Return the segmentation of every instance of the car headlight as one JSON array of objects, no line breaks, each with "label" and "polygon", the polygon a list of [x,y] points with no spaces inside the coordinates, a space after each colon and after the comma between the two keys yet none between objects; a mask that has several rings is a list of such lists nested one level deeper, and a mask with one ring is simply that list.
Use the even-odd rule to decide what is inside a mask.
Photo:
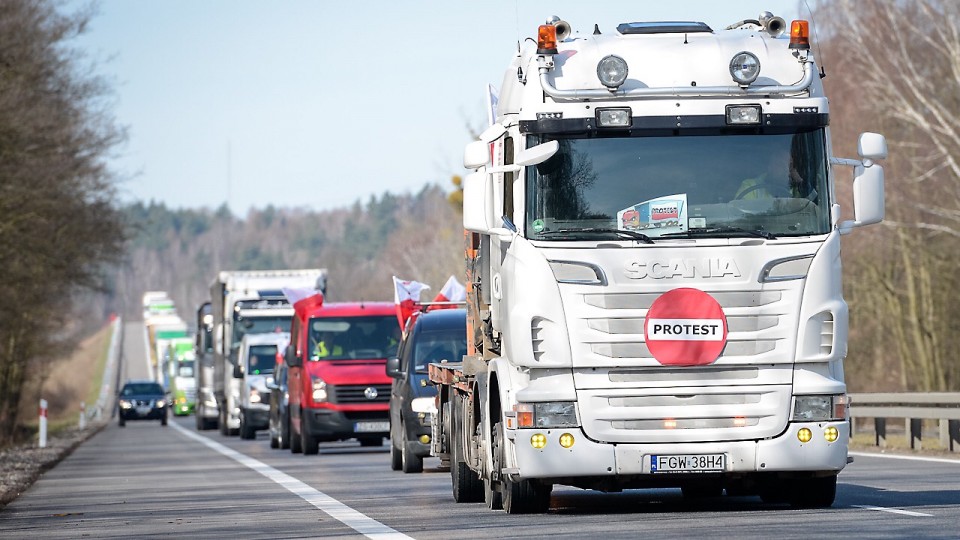
[{"label": "car headlight", "polygon": [[258,389],[254,388],[249,388],[249,399],[250,403],[260,403],[262,398],[260,393]]},{"label": "car headlight", "polygon": [[411,408],[413,412],[420,413],[427,413],[431,414],[436,413],[435,400],[433,397],[419,397],[421,398],[416,398],[411,401]]},{"label": "car headlight", "polygon": [[159,408],[165,407],[166,403],[165,399],[159,399],[154,401],[155,406]]},{"label": "car headlight", "polygon": [[312,398],[314,402],[322,402],[327,401],[328,397],[327,388],[326,382],[317,377],[312,379]]},{"label": "car headlight", "polygon": [[124,409],[128,409],[133,407],[131,402],[127,400],[122,399],[120,400],[119,401],[119,406]]},{"label": "car headlight", "polygon": [[805,422],[818,421],[832,421],[845,419],[847,415],[847,396],[843,394],[836,395],[819,395],[795,396],[794,401],[794,406],[793,421],[801,421]]}]

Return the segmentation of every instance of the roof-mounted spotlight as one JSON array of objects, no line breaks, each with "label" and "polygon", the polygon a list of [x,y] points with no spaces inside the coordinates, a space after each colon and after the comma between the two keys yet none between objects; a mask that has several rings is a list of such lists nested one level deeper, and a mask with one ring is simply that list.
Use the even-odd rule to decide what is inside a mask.
[{"label": "roof-mounted spotlight", "polygon": [[597,66],[597,74],[600,81],[609,91],[614,91],[624,83],[628,74],[628,67],[626,61],[620,57],[615,55],[608,55],[600,60]]},{"label": "roof-mounted spotlight", "polygon": [[756,80],[760,71],[760,62],[756,55],[749,52],[744,51],[734,55],[730,62],[729,69],[731,76],[736,83],[742,86],[747,86]]}]

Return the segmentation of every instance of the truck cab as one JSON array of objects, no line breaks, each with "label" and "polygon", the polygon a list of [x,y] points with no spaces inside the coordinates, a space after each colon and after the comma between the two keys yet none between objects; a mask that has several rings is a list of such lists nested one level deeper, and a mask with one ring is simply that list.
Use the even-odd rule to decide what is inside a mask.
[{"label": "truck cab", "polygon": [[295,314],[291,328],[291,343],[285,355],[289,400],[291,452],[317,455],[320,442],[356,439],[364,446],[379,446],[389,434],[389,405],[391,380],[385,373],[386,358],[395,357],[401,334],[394,304],[382,302],[323,303],[322,296],[317,294],[314,301],[310,299],[294,303]]}]

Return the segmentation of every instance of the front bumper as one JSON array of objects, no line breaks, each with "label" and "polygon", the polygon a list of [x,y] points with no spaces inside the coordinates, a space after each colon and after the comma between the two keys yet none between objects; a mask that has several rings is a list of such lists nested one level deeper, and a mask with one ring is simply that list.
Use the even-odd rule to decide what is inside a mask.
[{"label": "front bumper", "polygon": [[[417,413],[410,410],[403,410],[403,419],[405,443],[410,451],[416,456],[421,457],[425,457],[430,455],[430,443],[432,415],[425,413]],[[426,443],[420,441],[422,436],[426,436]]]},{"label": "front bumper", "polygon": [[262,405],[252,405],[245,408],[242,414],[245,414],[245,421],[254,429],[266,429],[269,425],[269,417],[270,411],[268,406]]},{"label": "front bumper", "polygon": [[152,407],[147,410],[135,407],[125,408],[119,408],[119,416],[125,420],[159,420],[165,418],[167,414],[167,408],[165,407]]},{"label": "front bumper", "polygon": [[[507,472],[517,478],[547,478],[646,476],[651,477],[662,476],[651,471],[651,455],[724,454],[726,463],[722,474],[773,473],[839,472],[846,466],[849,435],[849,425],[847,421],[813,423],[791,423],[780,437],[755,441],[707,442],[702,443],[608,444],[589,440],[580,428],[507,430],[507,438],[514,441],[516,465]],[[575,444],[567,450],[559,445],[559,438],[564,432],[575,436]],[[538,433],[545,435],[548,443],[538,450],[530,444],[531,436]],[[797,437],[798,429],[808,427],[813,433],[813,437],[808,443],[801,443]],[[823,436],[824,429],[831,426],[838,430],[839,437],[831,444]],[[680,473],[689,478],[692,473]]]}]

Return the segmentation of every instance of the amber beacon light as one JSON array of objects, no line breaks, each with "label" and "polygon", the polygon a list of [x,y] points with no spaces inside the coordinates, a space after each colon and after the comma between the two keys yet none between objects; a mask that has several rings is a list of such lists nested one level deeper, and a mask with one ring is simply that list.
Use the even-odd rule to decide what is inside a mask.
[{"label": "amber beacon light", "polygon": [[557,54],[557,30],[555,25],[550,24],[539,25],[538,34],[538,54]]},{"label": "amber beacon light", "polygon": [[791,22],[791,27],[789,49],[807,50],[810,48],[809,37],[809,25],[807,20],[795,20]]}]

